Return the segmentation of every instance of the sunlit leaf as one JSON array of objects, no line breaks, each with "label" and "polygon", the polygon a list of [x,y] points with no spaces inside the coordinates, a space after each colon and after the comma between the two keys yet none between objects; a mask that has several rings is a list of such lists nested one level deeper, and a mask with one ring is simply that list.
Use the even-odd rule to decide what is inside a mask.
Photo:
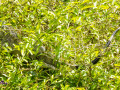
[{"label": "sunlit leaf", "polygon": [[85,6],[82,8],[80,9],[82,10],[90,8],[91,8],[95,7],[91,5],[92,6]]},{"label": "sunlit leaf", "polygon": [[108,9],[110,7],[106,5],[100,5],[102,6],[98,6],[103,9]]},{"label": "sunlit leaf", "polygon": [[80,4],[83,4],[89,2],[89,0],[85,0]]}]

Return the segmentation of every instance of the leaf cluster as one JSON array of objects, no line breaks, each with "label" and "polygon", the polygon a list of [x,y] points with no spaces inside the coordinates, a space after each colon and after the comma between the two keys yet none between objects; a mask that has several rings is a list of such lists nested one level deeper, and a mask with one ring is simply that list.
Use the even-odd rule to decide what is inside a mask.
[{"label": "leaf cluster", "polygon": [[[26,89],[31,90],[36,89],[34,90],[41,89],[51,89],[76,90],[74,89],[83,90],[102,90],[102,89],[106,90],[110,89],[119,90],[119,86],[120,82],[119,78],[120,76],[119,65],[120,53],[119,34],[116,35],[109,48],[108,47],[104,53],[103,52],[104,56],[96,65],[92,65],[91,61],[97,56],[109,38],[113,31],[119,27],[120,19],[119,13],[120,9],[120,4],[119,0],[97,0],[99,1],[93,0],[23,0],[14,0],[16,1],[8,0],[1,0],[0,7],[0,45],[2,47],[0,51],[0,80],[8,83],[5,85],[0,84],[0,87],[4,89]],[[46,55],[41,58],[29,58],[29,53],[32,56],[37,55],[41,46],[45,46],[45,52],[41,55]],[[61,65],[56,64],[57,69],[49,68],[48,65],[43,62],[46,57],[48,58],[45,60],[51,63],[51,59],[54,62],[64,62],[60,64]],[[14,50],[20,50],[21,56],[13,57],[9,52]],[[11,33],[3,34],[1,32],[5,30],[9,32],[12,31]],[[78,70],[73,67],[70,66],[79,65]],[[17,36],[12,33],[13,32],[17,33]],[[20,44],[17,44],[14,42],[15,40]],[[15,39],[12,37],[16,37],[20,40]],[[16,53],[16,51],[12,53]]]}]

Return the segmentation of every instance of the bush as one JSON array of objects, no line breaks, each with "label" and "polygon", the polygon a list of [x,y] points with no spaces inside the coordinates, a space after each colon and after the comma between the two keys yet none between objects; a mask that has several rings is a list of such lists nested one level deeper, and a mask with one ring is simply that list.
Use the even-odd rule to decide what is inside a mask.
[{"label": "bush", "polygon": [[[31,0],[19,1],[21,0],[13,1],[4,1],[2,0],[0,8],[0,21],[1,19],[0,26],[0,41],[2,47],[0,57],[0,66],[1,64],[0,73],[0,80],[7,82],[7,85],[0,84],[0,87],[7,89],[58,89],[71,89],[91,90],[98,89],[119,89],[119,45],[119,36],[117,33],[109,48],[107,48],[105,52],[101,52],[103,47],[115,29],[119,28],[119,18],[120,20],[119,13],[119,2],[114,0],[105,1],[105,0],[100,1],[88,0],[80,0],[82,1],[76,0],[77,1],[69,0],[39,0],[41,1],[35,0]],[[100,51],[104,56],[96,65],[92,65],[91,61],[97,56]],[[9,52],[15,50],[19,50],[22,56],[17,56],[15,57],[11,56]],[[41,46],[44,46],[46,50],[44,53],[40,51]],[[7,29],[7,34],[3,34],[3,30]],[[54,62],[51,67],[51,61]],[[46,60],[49,64],[44,63]],[[74,68],[79,65],[78,69]],[[11,26],[9,28],[4,26]],[[3,43],[7,42],[8,44]]]}]

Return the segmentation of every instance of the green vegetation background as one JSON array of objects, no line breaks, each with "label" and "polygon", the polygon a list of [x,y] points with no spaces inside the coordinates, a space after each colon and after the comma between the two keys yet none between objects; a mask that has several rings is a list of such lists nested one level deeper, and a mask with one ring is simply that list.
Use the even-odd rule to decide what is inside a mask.
[{"label": "green vegetation background", "polygon": [[[24,43],[24,45],[20,44],[22,46],[16,46],[17,49],[21,48],[23,57],[19,58],[12,59],[9,55],[4,57],[1,53],[0,58],[0,80],[4,80],[4,82],[7,82],[7,85],[0,84],[0,88],[8,90],[38,90],[43,89],[47,90],[48,89],[55,90],[59,89],[66,90],[76,90],[74,89],[83,90],[120,90],[120,53],[119,32],[112,41],[111,45],[106,51],[101,59],[95,66],[91,62],[98,54],[105,44],[115,29],[119,28],[120,22],[120,4],[119,0],[23,0],[17,0],[14,2],[1,0],[0,5],[0,20],[4,21],[6,25],[10,25],[16,29],[19,29],[27,34],[20,43]],[[57,60],[72,64],[80,65],[78,69],[72,69],[68,66],[64,66],[64,65],[60,67],[56,70],[48,69],[43,69],[43,63],[37,60],[33,60],[32,64],[28,65],[31,67],[29,69],[21,68],[23,61],[26,61],[24,54],[24,50],[32,51],[32,44],[38,39],[38,43],[46,47],[46,52],[53,56]],[[2,53],[8,52],[9,51],[8,46]],[[2,26],[2,22],[0,22],[0,26]]]}]

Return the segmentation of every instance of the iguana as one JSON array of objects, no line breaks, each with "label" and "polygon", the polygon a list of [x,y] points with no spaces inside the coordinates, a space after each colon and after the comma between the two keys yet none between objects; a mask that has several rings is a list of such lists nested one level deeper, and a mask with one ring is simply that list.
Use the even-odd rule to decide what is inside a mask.
[{"label": "iguana", "polygon": [[[5,28],[1,28],[0,35],[1,47],[2,45],[1,49],[3,47],[5,43],[9,43],[8,44],[13,50],[9,52],[9,54],[15,56],[13,57],[22,56],[21,51],[19,50],[14,49],[14,45],[12,44],[16,44],[19,45],[20,40],[18,36],[19,36],[18,33],[19,35],[18,31],[14,29],[10,29],[9,27],[9,30],[7,25]],[[36,52],[36,49],[39,47],[39,51],[36,56],[35,54],[31,55],[29,52],[28,57],[31,59],[42,60],[46,66],[51,68],[54,69],[55,69],[61,65],[67,65],[73,68],[77,68],[80,66],[76,65],[72,65],[67,63],[61,62],[57,60],[54,60],[54,57],[52,57],[46,53],[45,48],[46,47],[42,46],[38,47],[40,46],[34,45],[33,51]]]}]

